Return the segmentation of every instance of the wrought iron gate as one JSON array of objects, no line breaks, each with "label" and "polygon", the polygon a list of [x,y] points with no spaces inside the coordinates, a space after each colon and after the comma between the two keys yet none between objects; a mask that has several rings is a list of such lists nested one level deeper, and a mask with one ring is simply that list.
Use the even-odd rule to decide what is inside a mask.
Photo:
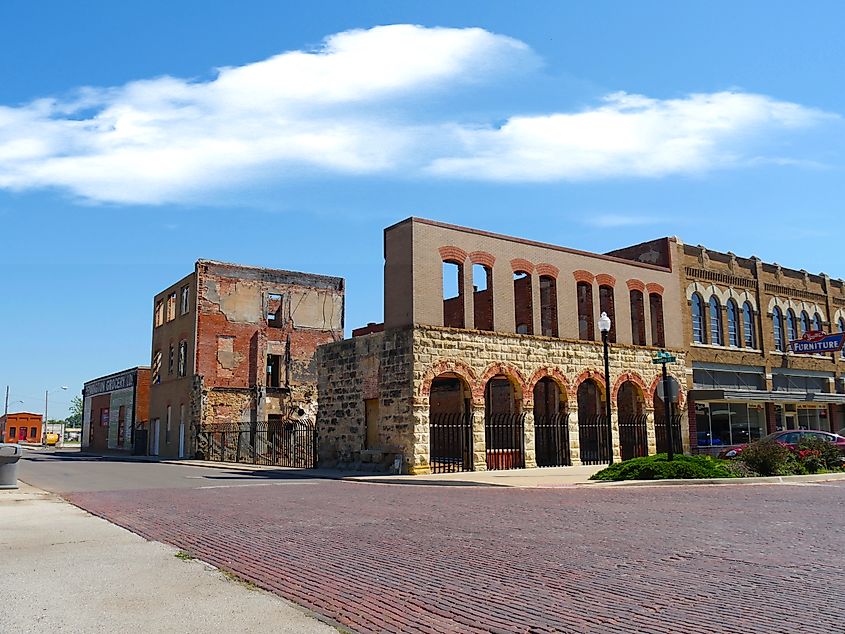
[{"label": "wrought iron gate", "polygon": [[619,421],[619,430],[621,459],[625,460],[636,457],[642,457],[648,455],[647,422],[647,415],[632,415],[630,416],[623,416]]},{"label": "wrought iron gate", "polygon": [[524,414],[487,414],[485,420],[486,460],[488,470],[496,470],[524,468]]},{"label": "wrought iron gate", "polygon": [[[666,426],[662,416],[661,419],[655,421],[656,448],[658,453],[667,453],[669,445]],[[681,414],[673,414],[671,418],[673,441],[673,449],[674,453],[678,454],[682,453],[683,449],[681,430]]]},{"label": "wrought iron gate", "polygon": [[471,471],[473,467],[472,452],[472,412],[464,413],[442,413],[430,415],[429,422],[430,448],[429,464],[433,473],[439,473]]},{"label": "wrought iron gate", "polygon": [[571,466],[571,460],[569,442],[569,432],[568,425],[569,413],[559,413],[546,416],[535,416],[535,449],[537,465],[541,467],[560,466]]},{"label": "wrought iron gate", "polygon": [[199,453],[208,460],[303,468],[315,468],[317,461],[316,435],[313,423],[305,420],[297,421],[280,421],[224,424],[207,428],[200,432],[200,446]]},{"label": "wrought iron gate", "polygon": [[581,462],[585,465],[596,465],[609,463],[612,450],[609,435],[607,420],[604,415],[595,415],[579,419],[579,438]]}]

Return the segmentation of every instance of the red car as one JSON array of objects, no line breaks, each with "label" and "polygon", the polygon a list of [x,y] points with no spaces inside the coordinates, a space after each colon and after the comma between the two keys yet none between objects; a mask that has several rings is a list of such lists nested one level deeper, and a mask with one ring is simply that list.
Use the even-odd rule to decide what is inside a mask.
[{"label": "red car", "polygon": [[[765,439],[771,439],[783,444],[792,450],[796,450],[798,445],[802,438],[815,437],[836,444],[844,455],[845,453],[845,437],[837,434],[822,431],[806,430],[783,430],[785,431],[776,432],[765,437]],[[724,449],[718,456],[720,458],[734,458],[740,454],[747,445],[745,444],[736,447]]]}]

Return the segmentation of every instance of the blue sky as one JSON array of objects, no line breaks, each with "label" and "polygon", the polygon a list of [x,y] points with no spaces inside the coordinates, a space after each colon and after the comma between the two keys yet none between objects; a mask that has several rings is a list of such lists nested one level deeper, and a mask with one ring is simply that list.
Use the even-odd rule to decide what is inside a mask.
[{"label": "blue sky", "polygon": [[313,2],[309,6],[275,2],[38,2],[7,0],[0,4],[0,216],[5,281],[0,308],[0,386],[11,385],[11,409],[43,410],[44,389],[70,388],[51,395],[50,415],[64,416],[71,395],[89,378],[149,362],[152,295],[190,271],[197,257],[344,276],[347,280],[347,329],[381,318],[382,228],[411,214],[601,252],[661,235],[845,278],[840,250],[845,94],[840,90],[845,12],[842,3],[742,2]]}]

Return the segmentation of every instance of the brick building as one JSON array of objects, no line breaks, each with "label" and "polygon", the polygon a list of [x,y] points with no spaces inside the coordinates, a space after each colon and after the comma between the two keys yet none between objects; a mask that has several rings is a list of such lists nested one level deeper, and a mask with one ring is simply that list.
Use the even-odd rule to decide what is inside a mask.
[{"label": "brick building", "polygon": [[34,413],[25,412],[9,413],[0,417],[0,441],[10,443],[26,442],[35,443],[41,443],[43,415]]},{"label": "brick building", "polygon": [[133,452],[137,431],[146,429],[148,422],[150,378],[150,367],[136,367],[87,381],[83,387],[83,411],[81,444],[82,448],[96,451],[118,451]]},{"label": "brick building", "polygon": [[199,260],[192,273],[155,296],[152,346],[149,453],[168,457],[200,455],[208,457],[211,451],[204,431],[264,424],[271,426],[295,411],[300,418],[314,418],[317,404],[315,351],[318,345],[343,338],[344,282],[341,278]]},{"label": "brick building", "polygon": [[[658,390],[659,367],[650,361],[658,348],[673,350],[679,362],[671,367],[678,402],[672,414],[685,448],[690,436],[677,407],[684,404],[686,341],[682,320],[665,318],[663,309],[676,312],[682,298],[675,239],[663,239],[605,255],[590,253],[411,217],[384,230],[384,325],[369,324],[350,339],[322,346],[319,351],[319,399],[318,426],[321,464],[353,467],[362,463],[395,464],[406,472],[477,470],[606,462],[612,452],[616,460],[665,449],[663,409]],[[612,317],[610,366],[612,443],[607,442],[602,344],[596,321],[602,311]]]}]

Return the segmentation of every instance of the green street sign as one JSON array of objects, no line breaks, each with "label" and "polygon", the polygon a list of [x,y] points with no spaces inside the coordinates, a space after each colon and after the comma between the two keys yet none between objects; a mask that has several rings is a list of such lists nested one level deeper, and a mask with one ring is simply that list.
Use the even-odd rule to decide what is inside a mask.
[{"label": "green street sign", "polygon": [[658,351],[655,357],[652,361],[653,364],[660,364],[671,363],[676,361],[676,357],[667,352],[663,351]]}]

